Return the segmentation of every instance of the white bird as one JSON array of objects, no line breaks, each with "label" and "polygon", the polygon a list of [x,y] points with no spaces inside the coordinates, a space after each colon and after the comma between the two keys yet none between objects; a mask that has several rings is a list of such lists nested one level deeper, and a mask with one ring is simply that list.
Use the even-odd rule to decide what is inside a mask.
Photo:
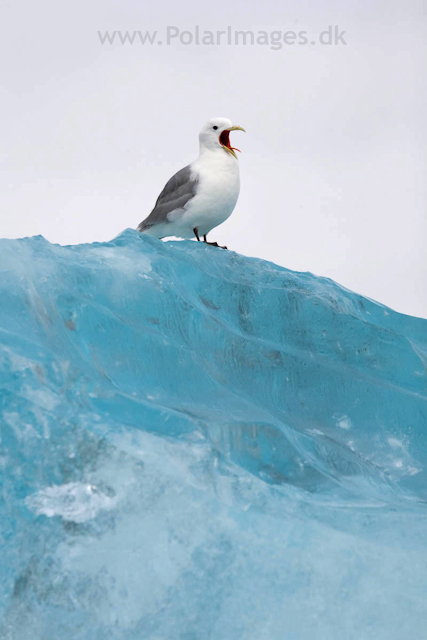
[{"label": "white bird", "polygon": [[215,242],[207,242],[207,235],[212,229],[225,221],[233,212],[238,198],[240,187],[239,170],[236,149],[230,146],[229,133],[235,130],[245,131],[242,127],[233,125],[229,119],[217,117],[209,120],[199,133],[200,152],[197,160],[179,171],[169,180],[160,194],[150,215],[139,224],[138,231],[160,238],[171,236],[186,238],[196,237],[199,242],[202,236],[205,243],[215,246],[220,246]]}]

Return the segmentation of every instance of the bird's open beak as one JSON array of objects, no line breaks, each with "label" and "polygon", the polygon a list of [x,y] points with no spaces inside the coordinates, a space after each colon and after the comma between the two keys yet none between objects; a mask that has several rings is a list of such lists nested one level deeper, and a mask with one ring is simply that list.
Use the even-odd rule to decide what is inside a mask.
[{"label": "bird's open beak", "polygon": [[239,130],[245,132],[243,128],[239,126],[233,126],[228,129],[223,131],[219,137],[219,141],[222,146],[232,155],[237,159],[237,155],[236,155],[235,151],[240,151],[239,149],[231,147],[229,137],[229,132],[232,131]]}]

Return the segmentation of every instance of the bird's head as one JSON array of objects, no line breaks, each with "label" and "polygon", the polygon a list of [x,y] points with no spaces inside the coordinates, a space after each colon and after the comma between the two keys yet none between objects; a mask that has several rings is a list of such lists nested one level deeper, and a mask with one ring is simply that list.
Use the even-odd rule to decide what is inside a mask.
[{"label": "bird's head", "polygon": [[201,149],[205,148],[213,150],[217,149],[219,150],[223,149],[232,155],[237,159],[236,151],[241,151],[232,147],[230,143],[229,135],[231,131],[238,130],[245,131],[242,127],[233,125],[231,121],[226,118],[218,117],[210,120],[206,123],[200,132],[199,137],[200,145]]}]

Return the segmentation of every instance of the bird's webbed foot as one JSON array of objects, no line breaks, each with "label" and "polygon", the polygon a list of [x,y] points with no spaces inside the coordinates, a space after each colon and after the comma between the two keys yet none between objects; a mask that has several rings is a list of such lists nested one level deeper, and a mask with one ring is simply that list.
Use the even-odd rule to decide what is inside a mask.
[{"label": "bird's webbed foot", "polygon": [[205,235],[204,234],[203,239],[204,243],[208,244],[208,245],[217,247],[222,249],[227,250],[227,247],[225,246],[221,246],[216,242],[208,242],[207,240],[207,236]]}]

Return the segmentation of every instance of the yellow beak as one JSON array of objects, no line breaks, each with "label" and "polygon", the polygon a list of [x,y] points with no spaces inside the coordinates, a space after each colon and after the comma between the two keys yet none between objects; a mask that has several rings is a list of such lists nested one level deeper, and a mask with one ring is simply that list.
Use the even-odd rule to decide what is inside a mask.
[{"label": "yellow beak", "polygon": [[[234,149],[226,146],[221,143],[223,147],[227,151],[237,159],[237,156]],[[238,130],[242,131],[246,133],[245,129],[239,126],[233,126],[227,130],[228,132]]]}]

